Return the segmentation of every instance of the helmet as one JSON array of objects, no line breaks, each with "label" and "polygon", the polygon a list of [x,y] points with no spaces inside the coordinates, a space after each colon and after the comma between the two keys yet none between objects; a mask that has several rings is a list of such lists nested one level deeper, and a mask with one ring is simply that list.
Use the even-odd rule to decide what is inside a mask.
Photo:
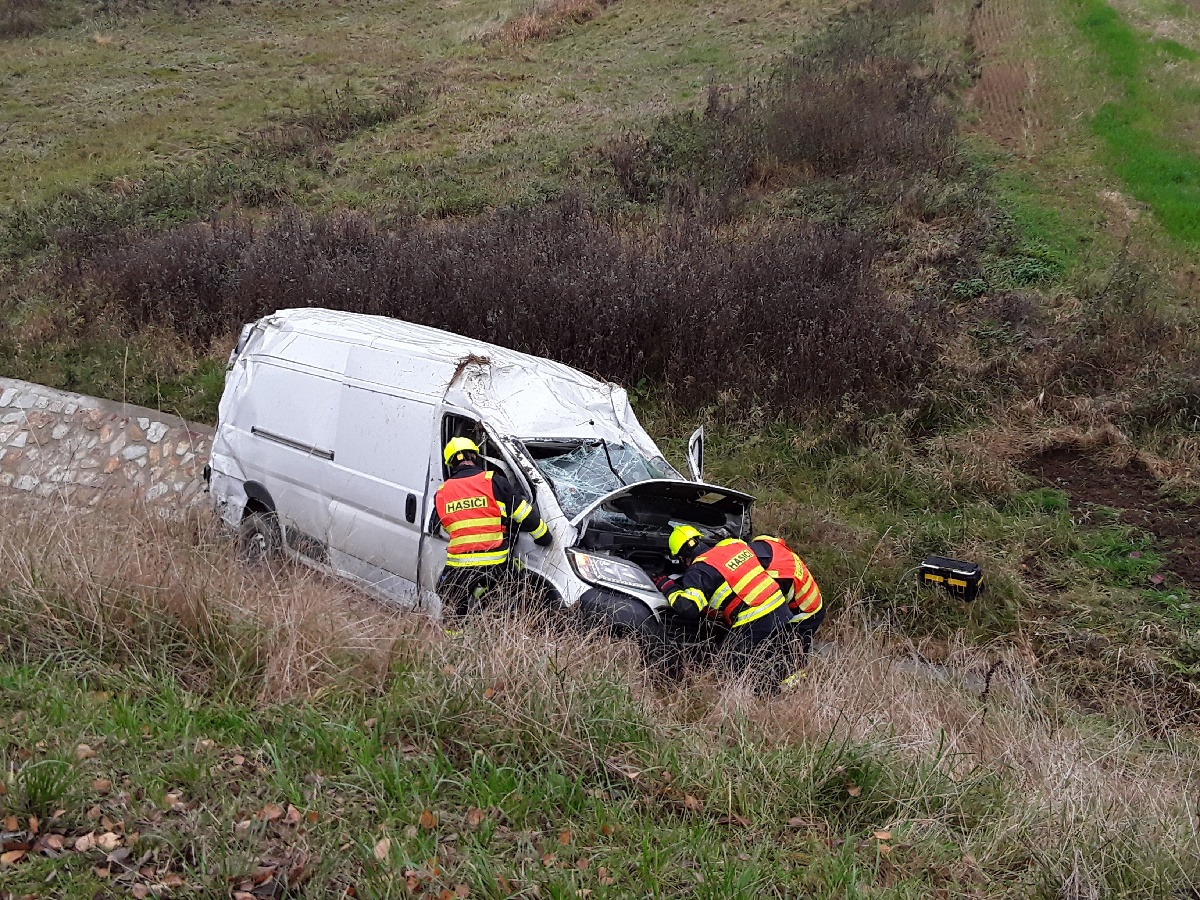
[{"label": "helmet", "polygon": [[670,535],[668,544],[671,555],[678,557],[683,549],[694,541],[700,539],[703,535],[695,527],[688,525],[679,525],[674,528]]},{"label": "helmet", "polygon": [[443,454],[444,461],[448,466],[457,455],[461,458],[457,461],[462,461],[461,455],[468,452],[478,454],[479,452],[479,446],[472,440],[465,437],[454,437],[445,446]]}]

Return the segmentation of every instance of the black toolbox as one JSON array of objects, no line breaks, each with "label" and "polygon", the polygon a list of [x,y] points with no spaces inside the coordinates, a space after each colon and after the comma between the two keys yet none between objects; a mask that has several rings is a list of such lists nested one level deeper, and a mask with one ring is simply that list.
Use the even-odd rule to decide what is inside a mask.
[{"label": "black toolbox", "polygon": [[984,585],[984,575],[979,564],[930,555],[918,567],[918,580],[921,584],[942,587],[957,599],[967,602],[974,600],[982,590]]}]

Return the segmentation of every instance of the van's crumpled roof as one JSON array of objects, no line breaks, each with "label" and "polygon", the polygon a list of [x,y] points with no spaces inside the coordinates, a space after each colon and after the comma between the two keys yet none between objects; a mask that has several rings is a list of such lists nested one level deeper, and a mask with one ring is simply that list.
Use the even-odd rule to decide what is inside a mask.
[{"label": "van's crumpled roof", "polygon": [[624,389],[614,384],[601,382],[563,364],[460,336],[452,333],[391,318],[319,309],[301,308],[280,311],[265,318],[283,333],[301,332],[378,348],[392,348],[430,363],[417,369],[426,382],[396,386],[445,397],[450,403],[479,413],[490,425],[510,436],[521,438],[598,438],[620,443],[632,443],[653,457],[660,453],[635,418]]}]

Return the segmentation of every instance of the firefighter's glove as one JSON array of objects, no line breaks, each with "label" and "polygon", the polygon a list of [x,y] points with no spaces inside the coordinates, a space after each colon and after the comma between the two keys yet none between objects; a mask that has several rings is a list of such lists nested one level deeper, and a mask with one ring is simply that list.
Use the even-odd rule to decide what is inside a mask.
[{"label": "firefighter's glove", "polygon": [[662,575],[652,578],[653,582],[658,590],[665,594],[669,593],[675,586],[675,579],[666,575]]}]

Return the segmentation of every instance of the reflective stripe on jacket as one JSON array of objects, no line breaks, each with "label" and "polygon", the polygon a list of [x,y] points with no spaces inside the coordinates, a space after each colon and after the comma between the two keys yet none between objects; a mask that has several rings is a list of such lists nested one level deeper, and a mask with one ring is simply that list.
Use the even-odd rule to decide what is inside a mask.
[{"label": "reflective stripe on jacket", "polygon": [[822,598],[818,585],[803,561],[782,539],[766,536],[754,538],[754,542],[766,545],[771,550],[771,558],[765,567],[769,575],[785,588],[787,599],[793,614],[792,622],[797,623],[817,613],[822,607]]},{"label": "reflective stripe on jacket", "polygon": [[771,613],[787,602],[778,585],[761,566],[754,552],[746,542],[729,538],[697,556],[692,564],[707,564],[721,575],[723,581],[708,599],[708,614],[722,620],[731,628],[747,624]]},{"label": "reflective stripe on jacket", "polygon": [[506,508],[497,500],[492,482],[494,473],[489,471],[446,480],[437,490],[435,503],[442,526],[449,536],[446,565],[450,567],[480,567],[501,564],[508,560],[509,550],[506,541]]}]

